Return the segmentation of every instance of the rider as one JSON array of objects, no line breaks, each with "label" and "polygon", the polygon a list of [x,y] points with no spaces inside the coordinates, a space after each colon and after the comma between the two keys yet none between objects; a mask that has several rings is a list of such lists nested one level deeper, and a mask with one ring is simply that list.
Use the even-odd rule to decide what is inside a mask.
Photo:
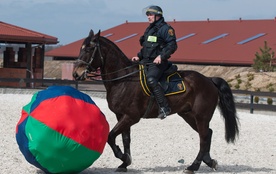
[{"label": "rider", "polygon": [[171,26],[165,22],[162,9],[158,6],[150,6],[146,8],[146,13],[148,20],[150,24],[145,31],[143,36],[140,39],[140,44],[142,47],[140,51],[137,56],[132,58],[132,61],[141,61],[145,66],[145,70],[147,78],[147,82],[159,106],[159,113],[158,118],[164,119],[168,115],[170,114],[171,110],[168,104],[166,97],[165,97],[163,88],[158,84],[159,79],[161,78],[164,71],[168,68],[169,64],[168,60],[172,54],[176,51],[177,47],[175,32]]}]

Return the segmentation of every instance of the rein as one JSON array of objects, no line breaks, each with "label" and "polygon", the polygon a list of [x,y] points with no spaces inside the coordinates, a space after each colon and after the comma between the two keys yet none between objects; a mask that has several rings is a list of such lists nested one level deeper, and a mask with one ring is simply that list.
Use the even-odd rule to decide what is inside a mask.
[{"label": "rein", "polygon": [[[108,80],[99,80],[94,78],[100,76],[105,76],[119,72],[133,67],[141,63],[134,64],[130,66],[128,66],[117,71],[112,72],[104,74],[100,74],[100,75],[93,73],[93,76],[87,76],[87,74],[92,74],[91,71],[92,68],[91,65],[95,57],[95,55],[97,51],[99,52],[102,64],[103,65],[99,68],[103,69],[104,65],[105,64],[104,59],[102,54],[100,45],[99,40],[98,41],[93,48],[94,48],[93,52],[88,63],[80,59],[76,60],[83,63],[87,66],[85,71],[83,75],[84,76],[87,78],[89,78],[91,80],[103,82],[110,82],[120,80],[130,76],[139,72],[143,70],[142,68],[140,71],[140,69],[127,74],[120,77],[115,78]],[[149,63],[147,64],[151,64],[153,63]]]},{"label": "rein", "polygon": [[[140,69],[127,74],[120,77],[115,78],[108,80],[100,80],[93,78],[95,77],[102,76],[106,76],[112,74],[114,74],[123,70],[131,68],[137,65],[138,64],[133,64],[135,65],[128,66],[124,68],[117,71],[116,71],[109,73],[103,74],[97,75],[99,74],[95,75],[95,74],[92,76],[86,77],[89,78],[91,80],[105,82],[110,82],[120,80],[130,76],[137,73],[141,71]],[[91,73],[85,72],[89,74]]]},{"label": "rein", "polygon": [[[142,70],[137,70],[135,71],[134,71],[125,75],[124,75],[120,77],[115,78],[108,80],[98,80],[93,78],[95,77],[102,76],[112,74],[116,72],[119,72],[117,71],[111,73],[98,75],[93,75],[92,77],[90,76],[86,78],[90,78],[88,79],[93,80],[103,82],[111,82],[123,79],[137,73],[141,71]],[[126,68],[130,68],[133,66],[130,66]]]}]

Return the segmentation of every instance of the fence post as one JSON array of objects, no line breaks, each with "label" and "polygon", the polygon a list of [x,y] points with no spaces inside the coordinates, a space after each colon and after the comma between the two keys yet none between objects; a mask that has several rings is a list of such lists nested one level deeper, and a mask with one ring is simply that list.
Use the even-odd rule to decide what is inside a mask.
[{"label": "fence post", "polygon": [[254,110],[253,101],[254,95],[251,93],[250,96],[250,112],[252,115]]},{"label": "fence post", "polygon": [[79,81],[75,80],[75,87],[78,91],[78,82]]}]

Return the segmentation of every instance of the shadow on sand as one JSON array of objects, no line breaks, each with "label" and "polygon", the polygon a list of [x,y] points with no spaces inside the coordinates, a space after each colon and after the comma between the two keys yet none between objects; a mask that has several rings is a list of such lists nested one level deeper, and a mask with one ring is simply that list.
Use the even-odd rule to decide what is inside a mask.
[{"label": "shadow on sand", "polygon": [[[239,173],[254,172],[252,173],[266,172],[268,173],[273,171],[273,169],[267,168],[257,168],[245,165],[219,165],[218,168],[217,172],[230,173]],[[129,168],[127,172],[128,174],[132,174],[153,173],[171,173],[178,172],[182,173],[184,170],[186,166],[182,165],[177,166],[173,167],[168,166],[164,167],[162,166],[158,166],[151,168],[147,168],[135,169]],[[81,174],[107,174],[114,173],[119,174],[122,172],[115,172],[116,168],[93,168],[93,167],[87,169],[80,173]],[[203,165],[202,165],[200,169],[195,173],[214,173],[214,171],[207,166]],[[37,174],[43,174],[38,172],[37,172]]]}]

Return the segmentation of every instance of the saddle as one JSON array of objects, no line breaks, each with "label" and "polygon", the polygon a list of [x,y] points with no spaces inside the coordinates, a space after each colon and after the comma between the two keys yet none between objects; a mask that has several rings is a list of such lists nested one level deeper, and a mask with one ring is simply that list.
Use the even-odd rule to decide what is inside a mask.
[{"label": "saddle", "polygon": [[[165,95],[165,96],[177,94],[185,92],[186,90],[185,84],[180,75],[177,71],[177,66],[172,64],[171,64],[168,69],[164,72],[160,80],[159,81],[159,85],[163,88]],[[142,87],[142,88],[146,95],[151,96],[151,92],[147,84],[146,80],[146,76],[143,65],[139,65],[140,73],[140,83]]]}]

